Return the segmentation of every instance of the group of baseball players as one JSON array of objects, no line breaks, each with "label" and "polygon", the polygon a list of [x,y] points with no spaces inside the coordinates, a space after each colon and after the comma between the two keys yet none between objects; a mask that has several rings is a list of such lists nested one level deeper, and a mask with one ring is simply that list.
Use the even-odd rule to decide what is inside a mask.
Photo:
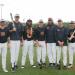
[{"label": "group of baseball players", "polygon": [[[46,61],[46,56],[48,56],[49,64],[48,66],[51,67],[57,67],[59,70],[61,63],[61,57],[63,58],[62,60],[63,64],[63,68],[72,68],[73,66],[73,57],[75,50],[75,22],[73,21],[69,23],[69,27],[68,28],[64,26],[63,22],[60,18],[57,22],[57,24],[54,24],[53,20],[52,18],[48,18],[48,23],[46,24],[44,24],[43,20],[39,20],[39,21],[34,29],[32,26],[33,23],[31,19],[28,19],[26,23],[25,22],[25,26],[19,21],[20,17],[17,13],[14,17],[14,21],[10,22],[7,26],[4,20],[1,20],[0,23],[0,53],[2,56],[2,68],[4,72],[8,72],[7,68],[6,67],[6,59],[8,47],[8,45],[10,49],[11,63],[12,70],[13,72],[18,68],[17,61],[18,63],[18,58],[19,54],[20,46],[22,46],[22,52],[21,67],[22,69],[25,68],[26,65],[25,65],[27,53],[28,53],[31,67],[37,67],[34,63],[33,58],[34,60],[34,46],[36,49],[37,63],[40,68],[42,68],[42,66],[47,66]],[[70,62],[67,62],[68,61]]]}]

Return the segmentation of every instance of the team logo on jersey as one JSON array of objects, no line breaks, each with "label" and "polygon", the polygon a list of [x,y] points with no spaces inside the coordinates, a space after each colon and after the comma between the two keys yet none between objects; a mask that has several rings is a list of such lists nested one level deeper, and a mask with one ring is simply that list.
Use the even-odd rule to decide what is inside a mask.
[{"label": "team logo on jersey", "polygon": [[30,38],[32,37],[33,33],[33,32],[32,28],[28,29],[27,30],[27,37]]},{"label": "team logo on jersey", "polygon": [[44,36],[44,32],[40,32],[40,35],[43,36]]},{"label": "team logo on jersey", "polygon": [[0,32],[0,36],[5,36],[5,32]]}]

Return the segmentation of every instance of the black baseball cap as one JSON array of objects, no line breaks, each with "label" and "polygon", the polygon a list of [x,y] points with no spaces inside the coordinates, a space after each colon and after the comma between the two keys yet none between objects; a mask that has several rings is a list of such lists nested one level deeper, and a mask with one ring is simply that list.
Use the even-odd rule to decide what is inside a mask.
[{"label": "black baseball cap", "polygon": [[2,19],[1,18],[0,23],[5,23],[5,21],[6,20]]},{"label": "black baseball cap", "polygon": [[60,20],[59,18],[58,22],[62,22],[61,18]]},{"label": "black baseball cap", "polygon": [[48,18],[48,21],[52,21],[52,18]]},{"label": "black baseball cap", "polygon": [[75,24],[74,20],[73,22],[72,20],[69,24]]},{"label": "black baseball cap", "polygon": [[27,22],[32,22],[32,20],[30,19],[28,19]]}]

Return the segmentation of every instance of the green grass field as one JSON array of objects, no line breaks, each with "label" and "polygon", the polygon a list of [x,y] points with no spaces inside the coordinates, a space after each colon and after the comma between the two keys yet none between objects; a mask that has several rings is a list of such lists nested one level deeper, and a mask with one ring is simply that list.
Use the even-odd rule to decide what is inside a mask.
[{"label": "green grass field", "polygon": [[[7,59],[7,68],[9,72],[8,73],[4,73],[2,70],[1,65],[1,54],[0,57],[0,75],[14,75],[12,74],[17,75],[57,75],[55,74],[60,75],[75,75],[75,66],[73,68],[69,70],[65,70],[61,69],[63,70],[53,69],[48,67],[41,69],[38,68],[40,67],[33,68],[30,66],[28,57],[27,55],[26,67],[23,69],[20,68],[21,63],[22,51],[21,49],[20,51],[18,64],[19,68],[18,69],[15,73],[11,72],[11,68],[10,57],[10,51],[8,48]],[[34,60],[36,65],[36,48],[35,50],[34,53],[35,51],[35,55],[34,58],[35,56]],[[48,64],[48,57],[46,63],[47,61],[47,66]],[[74,63],[75,65],[75,60],[74,59]],[[75,56],[74,55],[74,57],[75,57]]]}]

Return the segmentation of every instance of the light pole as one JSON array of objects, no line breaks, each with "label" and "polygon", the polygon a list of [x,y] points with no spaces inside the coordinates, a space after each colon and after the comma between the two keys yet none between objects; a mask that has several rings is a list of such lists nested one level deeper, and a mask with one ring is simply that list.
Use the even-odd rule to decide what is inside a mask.
[{"label": "light pole", "polygon": [[4,5],[5,4],[0,4],[1,8],[1,20],[2,18],[2,9]]}]

